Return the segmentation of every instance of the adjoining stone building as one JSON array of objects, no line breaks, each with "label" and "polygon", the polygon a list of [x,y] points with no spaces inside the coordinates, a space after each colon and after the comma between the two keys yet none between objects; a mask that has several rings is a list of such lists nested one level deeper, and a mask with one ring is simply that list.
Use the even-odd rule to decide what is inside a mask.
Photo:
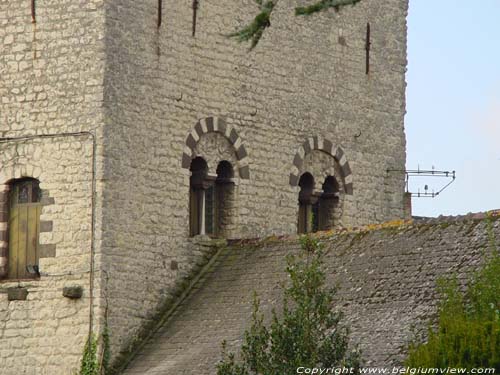
[{"label": "adjoining stone building", "polygon": [[407,0],[360,1],[357,5],[302,18],[294,17],[292,3],[278,3],[272,22],[256,49],[249,53],[246,46],[224,36],[249,22],[257,10],[253,1],[201,0],[194,16],[190,1],[162,0],[160,27],[157,0],[77,0],[15,0],[0,2],[0,136],[0,364],[3,373],[69,374],[77,369],[89,331],[99,335],[106,324],[109,330],[113,358],[146,325],[162,302],[174,297],[177,285],[208,257],[198,234],[231,239],[259,237],[384,222],[403,217],[405,138],[404,134]]}]

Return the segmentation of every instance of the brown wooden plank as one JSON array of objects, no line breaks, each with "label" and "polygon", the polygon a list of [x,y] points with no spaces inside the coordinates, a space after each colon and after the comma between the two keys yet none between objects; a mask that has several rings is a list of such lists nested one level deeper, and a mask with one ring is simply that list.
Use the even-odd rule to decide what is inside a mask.
[{"label": "brown wooden plank", "polygon": [[[38,228],[38,205],[32,205],[27,207],[27,228],[26,261],[26,265],[37,265],[37,246],[38,238],[37,234]],[[33,275],[27,275],[32,277]]]},{"label": "brown wooden plank", "polygon": [[40,252],[39,248],[40,248],[39,242],[40,234],[40,218],[42,211],[42,205],[38,203],[37,207],[36,220],[36,265],[39,265]]},{"label": "brown wooden plank", "polygon": [[26,270],[27,253],[28,219],[28,212],[29,208],[26,206],[22,204],[18,205],[19,213],[18,236],[19,237],[18,244],[18,278],[25,278],[28,276]]},{"label": "brown wooden plank", "polygon": [[10,210],[9,227],[9,278],[18,278],[17,266],[18,262],[19,233],[19,211],[18,206],[11,206]]}]

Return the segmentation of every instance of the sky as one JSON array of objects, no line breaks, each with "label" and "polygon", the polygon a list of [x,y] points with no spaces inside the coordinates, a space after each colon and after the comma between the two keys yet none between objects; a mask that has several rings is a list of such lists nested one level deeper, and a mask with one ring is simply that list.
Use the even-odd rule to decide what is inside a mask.
[{"label": "sky", "polygon": [[[410,0],[408,31],[407,113],[404,121],[407,139],[407,169],[428,169],[456,171],[457,177],[454,183],[435,198],[413,198],[413,214],[421,216],[457,215],[500,208],[500,0]],[[445,178],[411,178],[410,190],[419,191],[427,184],[430,191],[437,190],[448,182]]]}]

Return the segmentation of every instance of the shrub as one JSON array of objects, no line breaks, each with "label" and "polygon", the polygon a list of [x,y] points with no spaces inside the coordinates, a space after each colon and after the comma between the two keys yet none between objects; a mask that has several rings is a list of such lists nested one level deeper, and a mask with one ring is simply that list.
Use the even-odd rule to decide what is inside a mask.
[{"label": "shrub", "polygon": [[411,345],[408,359],[406,365],[412,367],[445,368],[450,367],[471,369],[481,367],[494,368],[500,372],[500,256],[496,252],[480,271],[474,274],[465,293],[461,292],[456,278],[439,282],[439,288],[441,296],[437,329],[429,329],[428,342],[421,345]]},{"label": "shrub", "polygon": [[348,350],[348,329],[339,325],[343,314],[331,310],[336,290],[325,287],[325,275],[322,269],[322,252],[317,241],[308,237],[303,237],[301,242],[304,250],[299,256],[288,256],[286,271],[290,278],[290,284],[284,291],[282,310],[279,316],[273,309],[270,327],[265,326],[263,314],[259,310],[259,299],[255,296],[251,327],[245,333],[241,353],[241,361],[237,360],[234,353],[227,353],[225,343],[223,343],[223,358],[218,365],[218,375],[246,375],[257,374],[274,375],[295,374],[298,367],[335,367],[342,366],[359,368],[359,352]]}]

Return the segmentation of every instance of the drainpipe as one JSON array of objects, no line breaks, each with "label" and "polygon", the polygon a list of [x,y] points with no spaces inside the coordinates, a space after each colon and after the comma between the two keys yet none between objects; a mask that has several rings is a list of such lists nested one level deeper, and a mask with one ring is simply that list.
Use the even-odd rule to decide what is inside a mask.
[{"label": "drainpipe", "polygon": [[54,134],[49,134],[13,137],[4,137],[0,138],[0,143],[4,143],[40,139],[48,139],[72,137],[77,137],[90,136],[92,139],[93,148],[92,155],[92,186],[91,209],[91,252],[90,256],[89,297],[90,302],[89,311],[89,341],[91,340],[93,329],[93,325],[94,309],[93,305],[94,297],[93,293],[94,291],[94,280],[95,246],[96,211],[95,205],[96,185],[96,138],[93,132],[83,131],[85,132],[73,132]]}]

